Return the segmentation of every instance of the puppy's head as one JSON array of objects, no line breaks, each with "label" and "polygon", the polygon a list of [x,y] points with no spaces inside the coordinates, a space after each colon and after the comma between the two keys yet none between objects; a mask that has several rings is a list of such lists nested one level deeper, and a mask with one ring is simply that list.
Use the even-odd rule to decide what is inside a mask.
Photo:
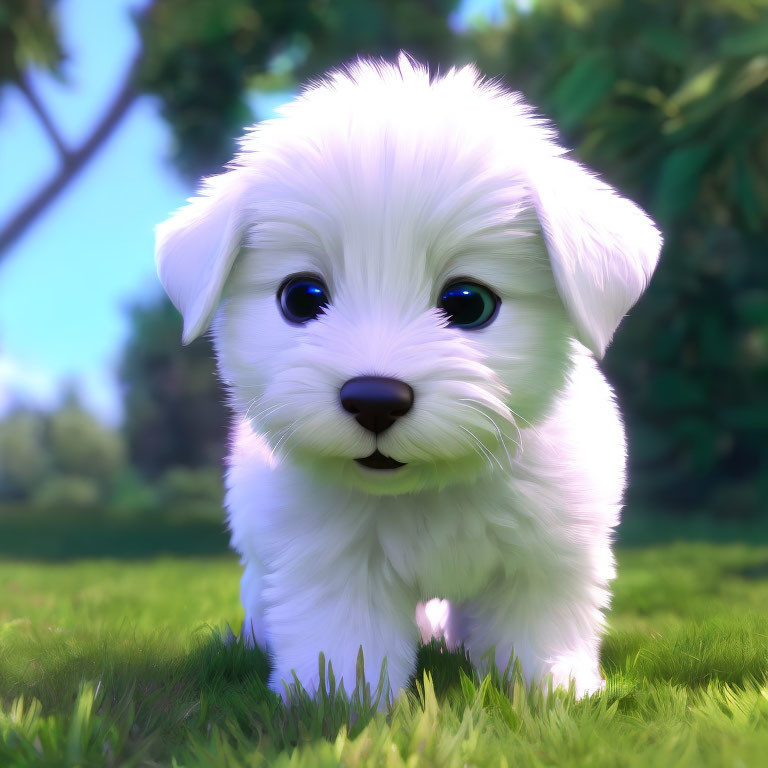
[{"label": "puppy's head", "polygon": [[277,459],[300,463],[323,478],[383,495],[441,486],[509,466],[523,430],[545,415],[568,375],[574,339],[601,358],[620,320],[644,290],[658,258],[661,237],[644,213],[562,154],[551,133],[516,96],[483,79],[469,66],[436,79],[402,55],[396,65],[362,61],[307,89],[275,119],[258,125],[246,137],[230,171],[208,180],[201,194],[157,229],[157,261],[161,280],[184,319],[184,342],[189,342],[212,325],[220,367],[237,417],[265,436]]}]

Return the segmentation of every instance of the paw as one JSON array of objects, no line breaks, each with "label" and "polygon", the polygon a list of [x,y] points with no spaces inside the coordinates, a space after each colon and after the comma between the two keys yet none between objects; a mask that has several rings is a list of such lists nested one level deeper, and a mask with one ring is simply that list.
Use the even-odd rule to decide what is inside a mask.
[{"label": "paw", "polygon": [[434,598],[424,603],[420,602],[416,606],[415,620],[420,632],[421,638],[424,643],[429,643],[432,638],[438,639],[445,636],[448,624],[450,609],[449,600]]},{"label": "paw", "polygon": [[573,681],[575,685],[575,692],[577,700],[605,690],[606,681],[600,674],[597,661],[592,654],[586,654],[571,655],[557,659],[551,666],[549,671],[553,678],[553,687],[561,686],[567,689]]}]

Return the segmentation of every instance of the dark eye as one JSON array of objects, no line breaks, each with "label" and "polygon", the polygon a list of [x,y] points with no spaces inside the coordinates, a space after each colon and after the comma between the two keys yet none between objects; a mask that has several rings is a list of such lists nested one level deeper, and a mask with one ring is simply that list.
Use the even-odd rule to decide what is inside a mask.
[{"label": "dark eye", "polygon": [[327,290],[319,278],[309,275],[297,275],[286,280],[282,285],[277,294],[281,310],[286,319],[294,323],[304,323],[317,317],[329,302]]},{"label": "dark eye", "polygon": [[444,310],[448,316],[451,326],[469,329],[481,328],[487,325],[495,318],[500,301],[498,297],[489,289],[482,285],[467,281],[458,281],[448,285],[443,291],[438,302],[438,307]]}]

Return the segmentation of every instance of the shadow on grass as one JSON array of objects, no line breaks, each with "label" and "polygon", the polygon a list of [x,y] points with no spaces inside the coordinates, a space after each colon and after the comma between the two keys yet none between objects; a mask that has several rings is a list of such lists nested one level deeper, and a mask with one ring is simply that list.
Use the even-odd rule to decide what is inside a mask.
[{"label": "shadow on grass", "polygon": [[[228,644],[219,630],[207,630],[187,652],[161,634],[139,637],[114,632],[66,642],[52,636],[32,634],[9,639],[0,653],[0,701],[7,708],[12,700],[40,710],[60,730],[61,744],[51,750],[55,752],[66,743],[68,755],[76,751],[86,764],[101,764],[99,751],[108,749],[119,764],[147,758],[165,760],[188,739],[191,733],[204,734],[217,724],[233,722],[255,739],[264,727],[260,713],[272,695],[265,687],[268,671],[267,657],[258,650],[247,649],[241,644]],[[19,664],[17,644],[29,662]],[[88,753],[92,744],[99,745],[95,756]],[[57,740],[56,732],[50,738]]]},{"label": "shadow on grass", "polygon": [[[214,628],[204,628],[190,650],[184,651],[161,634],[138,637],[114,632],[67,642],[47,634],[25,633],[10,638],[0,653],[0,711],[13,707],[20,725],[41,715],[49,719],[51,748],[79,754],[85,764],[109,751],[117,761],[167,760],[192,740],[216,734],[236,742],[247,742],[272,755],[301,743],[335,738],[343,726],[352,734],[361,731],[377,712],[377,701],[363,677],[347,693],[329,684],[329,694],[316,698],[299,691],[286,709],[279,696],[267,688],[270,661],[262,650],[249,648]],[[435,694],[442,697],[459,684],[460,669],[472,675],[467,659],[458,654],[448,653],[435,642],[419,651],[417,679],[422,681],[425,670],[433,676]],[[41,750],[30,731],[30,757]],[[417,698],[418,686],[412,680],[410,690]],[[25,661],[17,655],[20,647]]]},{"label": "shadow on grass", "polygon": [[[298,745],[327,740],[334,743],[343,728],[350,740],[361,732],[378,711],[374,683],[359,679],[348,693],[341,692],[328,673],[328,689],[313,698],[298,690],[287,709],[266,684],[270,664],[265,653],[228,639],[219,629],[205,628],[187,651],[158,634],[139,637],[119,633],[93,636],[69,644],[49,635],[18,635],[0,650],[0,703],[5,710],[15,698],[13,740],[0,741],[0,756],[28,752],[30,758],[67,752],[77,764],[101,764],[107,754],[110,764],[167,763],[171,756],[193,750],[204,764],[216,764],[239,749],[241,759],[258,751],[265,761]],[[411,702],[424,702],[426,687],[439,701],[448,698],[456,705],[458,723],[466,706],[480,706],[501,712],[506,725],[533,722],[532,731],[538,733],[546,707],[564,712],[606,712],[612,702],[624,713],[662,710],[668,703],[649,682],[669,681],[683,688],[659,687],[667,697],[679,702],[685,688],[725,679],[740,687],[765,678],[765,657],[723,675],[720,664],[734,659],[711,657],[701,659],[696,669],[675,670],[675,661],[708,643],[707,633],[689,629],[650,655],[628,638],[609,644],[606,663],[613,670],[604,700],[576,702],[572,690],[544,697],[496,679],[479,681],[464,654],[450,653],[436,640],[418,650],[418,669],[408,691]],[[22,643],[28,663],[12,663],[15,644]],[[242,764],[230,759],[225,764]]]}]

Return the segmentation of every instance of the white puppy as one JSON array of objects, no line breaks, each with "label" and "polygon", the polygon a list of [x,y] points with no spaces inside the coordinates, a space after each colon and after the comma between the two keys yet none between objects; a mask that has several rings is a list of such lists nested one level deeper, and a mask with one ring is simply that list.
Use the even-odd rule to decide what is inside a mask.
[{"label": "white puppy", "polygon": [[207,181],[201,194],[158,228],[157,261],[161,280],[184,320],[185,344],[212,327],[221,375],[229,389],[236,420],[229,461],[226,502],[233,547],[242,555],[245,628],[273,657],[272,687],[282,692],[293,671],[310,691],[318,683],[318,654],[322,650],[346,685],[354,684],[357,649],[363,647],[367,680],[376,681],[384,656],[395,693],[414,671],[418,631],[413,615],[417,603],[439,596],[450,602],[450,615],[439,620],[452,644],[464,644],[475,662],[492,646],[502,670],[513,650],[530,681],[551,673],[557,685],[574,679],[579,695],[600,688],[599,645],[614,567],[611,544],[624,486],[625,446],[622,425],[609,387],[596,366],[620,321],[644,290],[657,262],[661,237],[645,214],[573,161],[521,99],[467,67],[431,78],[426,70],[402,55],[395,65],[362,60],[311,85],[276,118],[253,127],[228,171]]}]

